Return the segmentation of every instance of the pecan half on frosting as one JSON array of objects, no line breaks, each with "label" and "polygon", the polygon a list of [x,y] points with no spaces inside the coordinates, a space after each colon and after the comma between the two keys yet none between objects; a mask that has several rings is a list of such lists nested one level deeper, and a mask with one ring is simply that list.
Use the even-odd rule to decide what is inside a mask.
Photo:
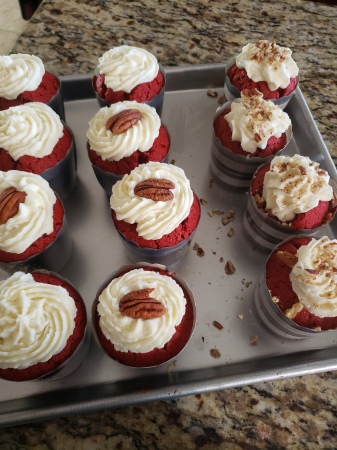
[{"label": "pecan half on frosting", "polygon": [[127,294],[120,300],[119,305],[120,312],[124,315],[133,318],[146,320],[161,317],[165,313],[166,309],[164,305],[160,301],[150,297],[150,296],[154,289],[152,287],[143,289],[132,291]]},{"label": "pecan half on frosting", "polygon": [[156,201],[167,201],[173,199],[174,195],[170,189],[174,189],[175,185],[172,181],[165,179],[160,179],[150,178],[139,183],[135,186],[134,191],[135,195]]},{"label": "pecan half on frosting", "polygon": [[27,194],[21,191],[17,191],[14,187],[10,187],[0,194],[0,224],[5,224],[11,218],[15,216],[18,212],[20,203],[24,202]]},{"label": "pecan half on frosting", "polygon": [[133,109],[126,109],[112,116],[106,123],[106,129],[111,131],[115,134],[121,134],[136,124],[142,117],[140,111]]}]

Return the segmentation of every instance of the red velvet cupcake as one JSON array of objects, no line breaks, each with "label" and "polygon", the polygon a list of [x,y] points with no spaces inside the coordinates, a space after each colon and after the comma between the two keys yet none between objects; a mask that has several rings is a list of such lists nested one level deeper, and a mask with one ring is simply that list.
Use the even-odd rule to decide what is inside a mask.
[{"label": "red velvet cupcake", "polygon": [[99,63],[92,82],[96,97],[101,107],[106,106],[123,101],[136,101],[140,103],[146,103],[155,108],[160,116],[161,114],[165,89],[165,74],[163,69],[159,66],[156,57],[146,50],[141,48],[124,45],[109,50],[99,59]]},{"label": "red velvet cupcake", "polygon": [[304,156],[294,155],[293,157],[287,156],[276,156],[271,163],[261,166],[254,175],[251,185],[246,213],[244,217],[244,228],[248,234],[260,247],[270,250],[277,244],[290,235],[300,234],[313,235],[323,226],[330,222],[336,213],[336,193],[330,183],[329,174],[320,168],[319,164]]},{"label": "red velvet cupcake", "polygon": [[213,123],[213,135],[211,153],[211,169],[216,178],[230,186],[239,187],[248,187],[255,170],[262,164],[271,160],[274,155],[279,154],[285,149],[291,138],[292,132],[290,117],[280,108],[269,101],[263,100],[261,92],[254,90],[244,90],[241,94],[241,98],[234,101],[225,103],[222,107],[217,110]]},{"label": "red velvet cupcake", "polygon": [[90,121],[87,133],[88,141],[88,154],[97,179],[107,194],[111,196],[111,190],[114,183],[140,165],[150,161],[161,162],[167,162],[170,145],[170,139],[167,129],[163,126],[155,109],[147,105],[132,101],[125,101],[114,104],[109,107],[101,108]]},{"label": "red velvet cupcake", "polygon": [[151,262],[156,262],[170,266],[180,263],[187,251],[198,225],[201,213],[199,200],[190,187],[190,183],[182,169],[170,164],[150,162],[139,166],[113,186],[110,202],[114,224],[121,237],[129,256],[133,262],[141,260]]},{"label": "red velvet cupcake", "polygon": [[[51,379],[63,378],[76,370],[83,361],[88,347],[88,340],[85,333],[87,321],[85,305],[81,296],[68,281],[56,274],[49,272],[36,272],[30,273],[16,272],[8,279],[0,282],[0,301],[2,313],[0,320],[0,378],[12,381],[26,381],[46,378]],[[25,314],[21,315],[24,308]]]},{"label": "red velvet cupcake", "polygon": [[267,261],[264,273],[257,287],[255,298],[255,305],[265,324],[276,333],[289,338],[301,338],[310,336],[321,331],[337,329],[337,298],[336,294],[337,252],[337,240],[331,240],[325,236],[321,238],[303,237],[292,236],[277,246],[270,255]]},{"label": "red velvet cupcake", "polygon": [[8,56],[0,56],[0,62],[2,73],[0,89],[0,111],[7,109],[13,106],[22,105],[29,102],[39,102],[47,104],[60,116],[62,120],[65,120],[64,107],[60,80],[51,68],[46,69],[41,59],[36,56],[27,54],[12,54]]},{"label": "red velvet cupcake", "polygon": [[42,103],[31,102],[24,105],[16,106],[0,112],[0,171],[17,170],[39,174],[48,181],[52,189],[63,199],[67,196],[74,186],[76,181],[76,166],[75,143],[71,130],[62,122],[57,114],[48,106]]},{"label": "red velvet cupcake", "polygon": [[294,93],[298,83],[298,74],[299,70],[295,62],[291,57],[292,51],[288,48],[282,47],[273,42],[265,40],[260,40],[253,44],[250,43],[243,47],[240,54],[230,60],[226,67],[225,91],[225,95],[228,100],[232,100],[239,97],[242,90],[247,89],[257,89],[263,94],[263,98],[271,100],[276,104],[283,109],[287,104]]},{"label": "red velvet cupcake", "polygon": [[92,308],[92,322],[98,343],[111,358],[125,365],[132,367],[152,367],[168,362],[182,351],[190,339],[195,326],[196,316],[194,298],[192,293],[184,281],[175,274],[170,273],[163,266],[140,263],[136,265],[124,266],[108,278],[99,289]]},{"label": "red velvet cupcake", "polygon": [[21,171],[0,172],[0,267],[10,273],[23,268],[45,268],[49,270],[58,271],[64,267],[70,257],[72,245],[63,205],[61,201],[41,176]]}]

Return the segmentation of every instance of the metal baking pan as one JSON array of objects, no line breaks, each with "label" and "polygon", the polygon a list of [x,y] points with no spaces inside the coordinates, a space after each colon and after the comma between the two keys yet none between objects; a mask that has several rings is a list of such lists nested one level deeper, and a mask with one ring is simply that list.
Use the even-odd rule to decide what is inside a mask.
[{"label": "metal baking pan", "polygon": [[[206,95],[209,88],[215,89],[219,95],[223,95],[224,65],[211,65],[167,67],[167,82],[162,119],[172,138],[170,160],[184,169],[196,194],[207,202],[202,205],[202,217],[188,254],[177,271],[186,281],[194,292],[197,310],[197,325],[191,341],[175,363],[152,369],[134,369],[123,366],[109,359],[93,340],[86,361],[76,373],[63,380],[16,383],[0,380],[0,426],[12,425],[133,404],[214,390],[240,386],[258,382],[333,370],[337,368],[336,345],[337,332],[331,332],[305,340],[293,341],[272,336],[260,323],[253,312],[253,292],[267,256],[255,248],[242,233],[242,217],[246,202],[246,191],[232,191],[210,181],[211,175],[209,167],[213,116],[219,104],[218,99]],[[78,155],[78,178],[74,189],[65,201],[66,212],[73,241],[73,252],[69,262],[60,274],[72,282],[83,296],[90,318],[90,309],[98,287],[111,272],[128,262],[121,242],[111,221],[108,199],[96,179],[86,153],[86,133],[88,122],[98,109],[89,76],[71,76],[62,78],[67,123],[74,132]],[[291,117],[293,125],[293,138],[287,149],[288,154],[298,152],[318,161],[336,182],[336,169],[299,88],[286,110]],[[237,272],[228,276],[223,268],[229,259],[234,265]],[[222,220],[232,209],[235,213],[234,221],[224,227]],[[325,232],[332,238],[337,233],[335,218]],[[196,242],[204,251],[204,256],[199,256],[193,247]],[[215,360],[210,353],[213,348],[219,349],[221,356]],[[225,327],[220,331],[213,325],[214,319]],[[234,237],[226,236],[230,227],[234,228]]]}]

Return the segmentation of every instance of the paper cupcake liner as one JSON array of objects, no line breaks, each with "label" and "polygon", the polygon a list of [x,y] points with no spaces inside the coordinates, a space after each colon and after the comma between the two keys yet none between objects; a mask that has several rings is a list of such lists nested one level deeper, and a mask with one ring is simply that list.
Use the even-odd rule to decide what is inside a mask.
[{"label": "paper cupcake liner", "polygon": [[72,241],[64,209],[63,224],[54,241],[44,248],[43,251],[24,260],[11,262],[0,262],[0,267],[6,272],[10,274],[20,270],[24,272],[40,269],[44,269],[56,272],[61,271],[67,263],[71,255],[72,249]]},{"label": "paper cupcake liner", "polygon": [[[265,212],[258,208],[255,200],[249,190],[247,203],[247,207],[244,213],[243,220],[243,229],[245,233],[254,243],[258,248],[264,251],[269,251],[282,241],[292,235],[301,236],[305,235],[313,237],[322,231],[323,231],[327,224],[322,225],[314,229],[295,229],[281,224],[281,223],[267,215]],[[337,191],[334,184],[330,179],[335,194]]]},{"label": "paper cupcake liner", "polygon": [[[140,102],[155,108],[158,115],[160,116],[161,118],[164,99],[166,80],[166,74],[164,69],[159,63],[159,69],[162,74],[163,74],[165,82],[163,87],[160,92],[149,100],[150,101]],[[100,107],[104,107],[109,106],[111,105],[108,103],[98,95],[96,91],[94,90],[96,98],[98,102]],[[96,68],[95,72],[95,75],[99,74],[99,73]]]},{"label": "paper cupcake liner", "polygon": [[[227,75],[228,69],[235,64],[235,57],[232,57],[228,62],[225,68],[225,72],[224,95],[228,101],[232,101],[237,98],[241,98],[241,94],[239,89],[233,85],[231,83]],[[282,97],[278,99],[267,99],[272,101],[276,105],[283,109],[287,106],[292,96],[296,93],[297,87],[299,84],[299,74],[296,78],[297,80],[297,85],[295,89],[287,96]]]},{"label": "paper cupcake liner", "polygon": [[[283,154],[292,137],[292,124],[286,131],[286,145],[280,150],[273,155],[264,158],[258,157],[252,157],[250,158],[244,155],[234,153],[226,147],[224,147],[216,136],[213,128],[212,136],[211,153],[210,167],[214,177],[227,186],[238,188],[245,188],[249,187],[253,175],[258,167],[264,163],[269,162],[277,155]],[[227,102],[218,109],[214,117],[214,121],[224,110],[229,109],[232,102]]]},{"label": "paper cupcake liner", "polygon": [[[183,344],[175,355],[168,359],[158,364],[150,366],[134,366],[128,365],[129,368],[145,369],[153,367],[157,367],[170,362],[183,352],[190,340],[194,332],[197,320],[196,315],[196,306],[194,296],[186,282],[180,276],[175,273],[171,273],[165,265],[157,264],[151,264],[147,262],[139,262],[135,264],[124,265],[108,276],[100,286],[97,291],[96,297],[92,305],[92,327],[95,339],[97,343],[109,357],[113,359],[105,350],[102,346],[97,335],[96,325],[97,311],[98,299],[101,293],[113,279],[128,271],[145,267],[149,267],[162,270],[169,272],[173,279],[177,281],[178,284],[182,286],[186,293],[192,306],[193,314],[193,323],[187,340]],[[118,361],[119,364],[127,365],[122,362]]]},{"label": "paper cupcake liner", "polygon": [[71,129],[63,122],[64,127],[68,130],[72,137],[72,141],[71,145],[64,158],[58,162],[55,166],[47,169],[40,174],[44,179],[48,181],[51,188],[59,195],[62,200],[64,200],[75,186],[77,174],[77,164],[76,149],[74,137]]},{"label": "paper cupcake liner", "polygon": [[[101,186],[107,195],[110,197],[112,193],[112,188],[115,183],[123,178],[124,174],[122,175],[118,175],[111,172],[108,172],[103,170],[97,166],[93,164],[92,163],[92,167],[98,182]],[[169,159],[169,152],[162,161],[159,162],[164,163],[168,163]]]}]

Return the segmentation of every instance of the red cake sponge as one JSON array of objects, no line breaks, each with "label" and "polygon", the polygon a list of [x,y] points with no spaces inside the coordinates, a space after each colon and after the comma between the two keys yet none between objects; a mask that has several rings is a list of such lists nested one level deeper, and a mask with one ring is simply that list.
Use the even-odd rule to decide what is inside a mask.
[{"label": "red cake sponge", "polygon": [[286,88],[279,88],[273,91],[269,89],[267,82],[263,81],[255,82],[249,78],[245,69],[243,68],[238,68],[236,64],[235,64],[229,68],[227,72],[227,75],[232,85],[234,85],[240,92],[244,89],[258,89],[263,95],[263,99],[278,99],[287,96],[294,91],[297,85],[297,81],[296,78],[291,78],[289,83]]},{"label": "red cake sponge", "polygon": [[132,170],[140,165],[150,161],[155,162],[161,162],[168,154],[170,146],[170,138],[167,130],[162,124],[159,130],[159,134],[153,143],[151,149],[145,152],[142,152],[138,150],[129,156],[125,157],[118,161],[111,161],[103,160],[100,155],[96,153],[93,149],[89,148],[88,151],[89,158],[92,164],[100,168],[101,170],[119,175],[129,174]]},{"label": "red cake sponge", "polygon": [[82,298],[72,285],[64,280],[59,278],[56,274],[33,272],[32,274],[35,281],[38,282],[61,286],[67,290],[70,296],[74,299],[77,312],[75,318],[75,327],[73,333],[68,339],[66,345],[63,350],[47,361],[38,363],[24,369],[0,369],[0,377],[12,381],[25,381],[37,379],[54,371],[70,358],[81,342],[84,336],[87,320],[86,310],[84,302]]},{"label": "red cake sponge", "polygon": [[110,88],[105,85],[105,78],[104,74],[96,75],[93,78],[93,87],[96,92],[102,99],[106,101],[108,105],[119,102],[127,100],[136,101],[140,103],[147,102],[160,93],[165,84],[165,80],[164,76],[160,70],[157,75],[151,82],[142,83],[136,86],[132,89],[130,93],[127,93],[123,91],[114,91]]},{"label": "red cake sponge", "polygon": [[286,146],[287,140],[286,133],[284,133],[278,138],[271,136],[268,140],[266,148],[264,149],[257,148],[257,149],[254,153],[250,153],[243,150],[239,141],[232,141],[232,131],[229,124],[224,116],[230,112],[230,109],[225,109],[215,120],[213,125],[215,134],[223,146],[229,149],[234,153],[243,155],[250,158],[253,157],[257,157],[264,158],[275,154]]},{"label": "red cake sponge", "polygon": [[[286,242],[277,247],[277,250],[273,251],[268,260],[266,266],[266,283],[272,297],[276,297],[278,301],[276,304],[282,313],[289,309],[299,301],[297,296],[292,288],[290,277],[291,268],[278,258],[277,253],[279,251],[283,251],[295,254],[300,247],[310,242],[311,238],[297,238]],[[337,317],[320,318],[303,308],[292,320],[299,325],[308,328],[312,329],[320,327],[323,330],[337,329]]]}]

